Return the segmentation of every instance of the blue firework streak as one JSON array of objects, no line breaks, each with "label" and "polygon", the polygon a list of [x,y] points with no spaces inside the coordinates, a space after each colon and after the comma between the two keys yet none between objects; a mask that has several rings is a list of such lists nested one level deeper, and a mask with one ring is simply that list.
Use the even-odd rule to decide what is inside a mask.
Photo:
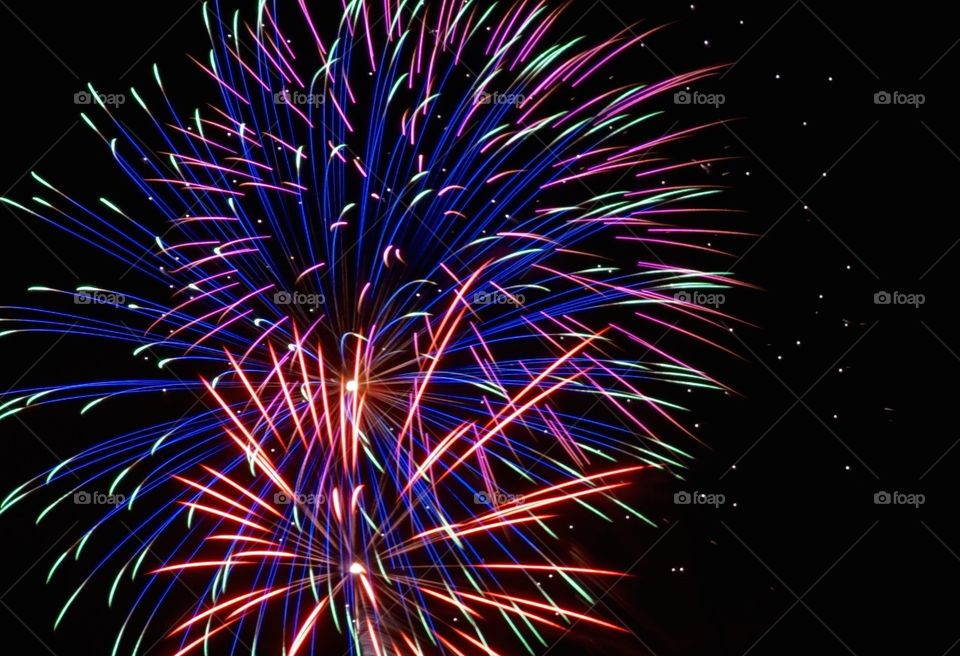
[{"label": "blue firework streak", "polygon": [[[60,491],[39,520],[80,490],[103,489],[121,500],[55,562],[50,576],[101,527],[135,505],[145,507],[129,535],[98,554],[87,581],[69,595],[57,624],[94,576],[112,577],[109,600],[132,579],[145,579],[113,648],[140,653],[149,628],[163,621],[156,608],[182,578],[205,586],[189,619],[169,629],[177,655],[204,649],[303,654],[340,632],[356,655],[496,653],[487,631],[504,625],[531,655],[547,644],[546,635],[576,623],[623,630],[593,614],[592,578],[618,575],[561,552],[556,515],[574,505],[608,522],[617,507],[649,522],[621,493],[643,468],[680,468],[687,454],[661,440],[657,427],[689,435],[674,415],[681,407],[656,395],[672,386],[722,388],[713,378],[660,348],[649,335],[671,329],[707,342],[678,321],[716,327],[725,316],[689,295],[734,284],[725,272],[710,272],[624,255],[654,244],[682,254],[700,230],[684,222],[707,212],[694,200],[717,192],[712,186],[667,185],[662,178],[712,161],[669,162],[658,151],[697,130],[636,139],[656,115],[649,100],[712,74],[706,68],[649,84],[605,85],[609,67],[653,33],[626,30],[598,43],[552,37],[562,9],[526,2],[502,9],[456,0],[432,2],[345,2],[333,38],[323,38],[319,13],[302,2],[261,3],[252,23],[205,4],[204,18],[214,49],[196,64],[212,79],[221,99],[186,116],[177,113],[156,67],[157,92],[130,94],[156,128],[162,149],[148,151],[91,86],[103,114],[83,116],[167,226],[161,235],[109,198],[84,206],[35,173],[42,190],[30,204],[0,199],[124,263],[144,281],[166,291],[146,296],[108,287],[32,288],[81,303],[69,309],[6,307],[7,334],[41,332],[125,342],[158,367],[154,376],[17,390],[0,404],[2,418],[51,403],[76,402],[83,412],[104,412],[121,397],[183,392],[198,400],[187,415],[111,438],[81,452],[11,492],[2,511],[42,487]],[[272,615],[285,628],[278,644],[259,644]],[[555,575],[569,590],[552,593],[535,581],[536,573]],[[171,497],[170,477],[182,487]]]}]

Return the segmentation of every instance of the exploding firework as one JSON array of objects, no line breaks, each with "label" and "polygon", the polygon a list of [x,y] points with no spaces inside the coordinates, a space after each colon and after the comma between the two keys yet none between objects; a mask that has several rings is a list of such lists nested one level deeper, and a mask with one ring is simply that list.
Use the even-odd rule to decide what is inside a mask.
[{"label": "exploding firework", "polygon": [[[52,403],[76,402],[85,415],[129,396],[183,393],[198,402],[186,415],[120,435],[88,448],[10,493],[2,511],[40,488],[62,491],[39,519],[79,491],[100,486],[122,499],[56,561],[50,576],[100,528],[136,504],[152,509],[98,558],[89,577],[67,597],[58,624],[95,574],[111,580],[109,603],[130,580],[144,580],[114,645],[142,654],[148,629],[164,621],[154,607],[171,598],[178,579],[204,586],[187,619],[162,626],[177,654],[255,650],[269,623],[284,627],[272,654],[324,653],[333,640],[358,655],[493,654],[505,634],[532,655],[574,624],[623,632],[617,621],[594,614],[596,579],[622,576],[573,555],[560,538],[559,517],[574,508],[608,522],[616,509],[646,519],[625,494],[645,469],[681,467],[686,454],[660,434],[688,435],[667,395],[676,386],[722,388],[714,379],[656,344],[664,330],[708,342],[692,324],[716,328],[726,316],[689,295],[734,284],[727,274],[668,264],[652,253],[652,245],[676,254],[714,249],[694,243],[699,233],[725,231],[687,223],[708,216],[696,199],[718,192],[716,186],[665,182],[709,166],[713,160],[670,161],[660,152],[700,128],[657,135],[655,99],[713,73],[702,69],[655,82],[608,86],[609,67],[654,33],[629,28],[600,43],[554,37],[563,9],[529,1],[499,9],[461,0],[345,2],[335,28],[304,1],[261,4],[253,22],[206,4],[203,17],[214,47],[197,65],[210,79],[220,98],[183,118],[156,67],[157,92],[130,92],[165,145],[150,151],[91,86],[102,113],[84,117],[150,206],[134,212],[107,198],[89,207],[34,173],[43,190],[30,204],[3,198],[14,210],[53,224],[123,264],[157,294],[99,286],[32,289],[81,303],[68,309],[6,307],[7,334],[37,332],[69,334],[127,344],[158,367],[152,377],[20,389],[2,401],[0,418]],[[556,589],[537,583],[541,575],[557,579]]]}]

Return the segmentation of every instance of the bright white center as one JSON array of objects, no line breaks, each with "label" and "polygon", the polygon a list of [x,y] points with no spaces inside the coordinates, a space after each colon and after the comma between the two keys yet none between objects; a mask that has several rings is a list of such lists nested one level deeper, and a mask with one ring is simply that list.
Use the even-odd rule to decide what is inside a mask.
[{"label": "bright white center", "polygon": [[346,382],[346,390],[350,392],[354,392],[358,389],[358,384],[355,379],[351,379]]},{"label": "bright white center", "polygon": [[360,563],[356,563],[351,564],[349,568],[349,572],[354,575],[364,573],[364,568]]}]

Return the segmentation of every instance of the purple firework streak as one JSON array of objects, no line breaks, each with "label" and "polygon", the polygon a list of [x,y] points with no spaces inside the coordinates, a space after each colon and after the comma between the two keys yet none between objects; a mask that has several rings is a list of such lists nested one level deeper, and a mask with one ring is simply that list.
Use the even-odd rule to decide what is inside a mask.
[{"label": "purple firework streak", "polygon": [[[96,530],[143,506],[128,536],[93,550],[90,574],[68,595],[57,625],[95,576],[109,580],[109,605],[122,587],[138,586],[112,651],[145,654],[148,631],[166,633],[170,653],[328,653],[331,642],[359,656],[500,654],[500,641],[534,656],[572,625],[624,631],[619,623],[594,613],[597,581],[623,574],[600,568],[560,539],[560,516],[574,509],[606,523],[622,510],[653,525],[627,496],[645,470],[680,471],[689,455],[660,435],[690,437],[670,390],[726,387],[657,343],[664,331],[720,347],[701,333],[722,329],[725,313],[690,300],[692,294],[734,286],[729,274],[666,263],[649,250],[721,252],[695,242],[704,234],[740,234],[700,224],[714,209],[697,204],[718,186],[668,182],[708,168],[713,159],[670,160],[661,151],[703,128],[655,134],[656,98],[712,75],[712,67],[649,83],[609,84],[609,70],[656,32],[626,29],[601,42],[554,36],[564,8],[528,1],[501,7],[460,0],[345,2],[335,19],[304,1],[260,3],[252,22],[206,3],[203,17],[214,48],[195,64],[211,79],[220,100],[182,116],[156,66],[156,91],[130,93],[164,145],[148,150],[92,86],[98,115],[82,115],[150,206],[134,212],[105,197],[91,205],[72,198],[34,172],[42,191],[30,202],[1,198],[14,211],[45,221],[130,268],[150,294],[96,285],[74,289],[31,288],[54,297],[48,307],[4,307],[5,335],[49,332],[126,344],[157,367],[149,377],[74,383],[15,390],[1,400],[0,419],[48,404],[73,403],[84,413],[105,412],[122,398],[179,393],[195,403],[189,413],[109,438],[78,453],[9,493],[0,512],[40,490],[56,491],[38,521],[85,489],[101,489],[119,500],[54,562],[50,575],[81,552]],[[204,591],[182,620],[167,622],[158,610],[184,580]],[[539,574],[555,577],[565,588],[551,592],[536,583]]]}]

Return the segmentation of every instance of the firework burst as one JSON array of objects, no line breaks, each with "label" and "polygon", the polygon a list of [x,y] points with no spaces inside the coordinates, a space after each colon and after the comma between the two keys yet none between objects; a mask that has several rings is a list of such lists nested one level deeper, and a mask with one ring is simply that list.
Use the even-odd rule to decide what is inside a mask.
[{"label": "firework burst", "polygon": [[[709,342],[690,324],[716,328],[725,315],[677,295],[681,291],[728,287],[729,275],[664,263],[649,248],[714,250],[693,242],[698,233],[724,231],[686,223],[707,216],[698,199],[719,191],[714,186],[665,183],[713,160],[669,161],[659,152],[697,129],[637,137],[659,113],[650,106],[661,95],[712,74],[708,68],[649,83],[607,84],[608,68],[655,32],[628,29],[598,43],[552,37],[564,9],[527,1],[499,9],[461,0],[345,2],[335,27],[305,1],[262,3],[251,22],[206,4],[203,15],[214,49],[195,64],[212,80],[220,99],[185,117],[176,112],[157,68],[158,102],[130,90],[164,146],[149,151],[90,87],[104,113],[84,117],[149,204],[148,212],[127,210],[108,198],[88,207],[33,173],[43,191],[29,204],[2,198],[14,210],[53,224],[129,267],[155,294],[88,285],[74,290],[32,289],[84,302],[91,310],[5,307],[6,335],[38,331],[122,342],[158,366],[155,376],[18,390],[0,403],[2,418],[50,403],[77,402],[85,414],[125,397],[179,392],[198,399],[199,410],[95,444],[10,493],[3,511],[41,487],[63,490],[40,519],[76,492],[103,483],[128,493],[54,563],[51,576],[70,554],[77,558],[94,531],[137,503],[153,509],[97,559],[89,578],[69,596],[58,623],[95,574],[113,577],[108,602],[129,579],[147,576],[115,641],[114,652],[143,653],[148,628],[163,621],[155,609],[180,579],[203,583],[203,591],[187,618],[164,626],[176,655],[204,652],[321,653],[338,632],[355,655],[498,654],[491,627],[504,627],[530,655],[575,623],[623,632],[617,621],[594,614],[593,579],[622,576],[571,556],[560,540],[557,517],[574,507],[609,522],[615,509],[645,519],[623,493],[644,469],[681,467],[686,454],[659,434],[690,435],[675,416],[680,407],[659,396],[671,386],[722,388],[713,378],[656,345],[664,330]],[[258,645],[265,624],[282,624],[280,645]],[[566,589],[550,590],[536,582],[539,575],[556,576]]]}]

